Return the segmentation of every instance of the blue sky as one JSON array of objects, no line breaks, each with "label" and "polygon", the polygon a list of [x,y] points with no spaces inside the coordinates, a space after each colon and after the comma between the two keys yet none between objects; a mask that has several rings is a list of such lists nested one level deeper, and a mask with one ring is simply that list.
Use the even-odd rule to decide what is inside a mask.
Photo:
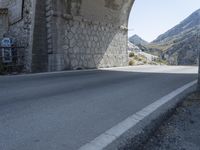
[{"label": "blue sky", "polygon": [[129,20],[129,36],[134,35],[132,34],[137,34],[145,40],[150,42],[150,41],[154,40],[157,36],[165,32],[169,29],[178,24],[179,23],[193,12],[198,9],[200,8],[200,0],[136,0],[132,9]]}]

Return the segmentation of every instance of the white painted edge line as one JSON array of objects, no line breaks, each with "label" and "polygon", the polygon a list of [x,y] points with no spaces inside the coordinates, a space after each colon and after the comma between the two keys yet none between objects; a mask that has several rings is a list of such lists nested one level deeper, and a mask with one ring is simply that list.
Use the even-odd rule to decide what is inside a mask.
[{"label": "white painted edge line", "polygon": [[[101,68],[91,69],[75,70],[67,70],[61,71],[49,72],[35,73],[14,75],[10,75],[6,76],[0,75],[0,78],[4,78],[17,77],[33,77],[43,75],[54,75],[64,73],[76,73],[85,72],[100,71],[123,71],[130,72],[130,70],[118,70],[121,69],[135,68],[148,67],[159,67],[159,65],[141,65],[139,66],[129,66],[117,67]],[[178,66],[181,67],[196,67],[194,66]],[[134,72],[142,72],[140,71],[134,70]],[[170,67],[175,67],[173,66],[167,66]]]},{"label": "white painted edge line", "polygon": [[25,74],[13,75],[4,76],[0,76],[1,78],[6,77],[31,77],[43,75],[53,75],[65,73],[75,73],[84,72],[88,72],[97,71],[101,69],[87,69],[85,70],[74,70],[62,71],[48,72],[36,73],[32,73],[28,74],[30,73]]},{"label": "white painted edge line", "polygon": [[79,150],[102,150],[105,148],[123,134],[127,131],[132,128],[142,120],[146,117],[148,116],[155,111],[160,107],[174,98],[183,92],[187,89],[193,86],[197,83],[197,80],[195,80],[181,87],[165,96],[151,104],[134,114],[110,129],[105,132],[99,136],[95,138],[95,139],[79,148]]},{"label": "white painted edge line", "polygon": [[28,74],[30,73],[24,74],[15,75],[1,76],[0,74],[0,78],[9,77],[32,77],[42,75],[54,75],[64,73],[72,73],[87,72],[98,71],[111,70],[112,72],[112,69],[118,69],[129,68],[133,66],[125,66],[123,67],[118,67],[102,68],[89,69],[77,70],[68,70],[60,71],[48,72],[36,73],[32,73]]}]

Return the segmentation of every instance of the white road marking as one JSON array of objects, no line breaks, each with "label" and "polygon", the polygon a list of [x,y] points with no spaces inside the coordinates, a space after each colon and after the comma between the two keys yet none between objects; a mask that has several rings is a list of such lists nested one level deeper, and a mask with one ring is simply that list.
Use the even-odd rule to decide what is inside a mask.
[{"label": "white road marking", "polygon": [[194,81],[189,83],[181,87],[165,96],[146,107],[126,119],[110,129],[105,132],[90,142],[78,149],[81,150],[102,150],[107,147],[107,146],[113,142],[119,137],[127,131],[132,128],[142,120],[146,117],[148,116],[155,111],[160,107],[171,100],[175,97],[183,92],[187,89],[193,86],[197,83],[197,80]]}]

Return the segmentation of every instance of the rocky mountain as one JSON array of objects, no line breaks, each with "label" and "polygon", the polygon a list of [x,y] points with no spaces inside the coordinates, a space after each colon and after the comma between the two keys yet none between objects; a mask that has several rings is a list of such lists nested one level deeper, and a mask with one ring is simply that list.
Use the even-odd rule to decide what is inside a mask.
[{"label": "rocky mountain", "polygon": [[128,46],[129,58],[129,64],[132,65],[137,65],[150,64],[159,65],[157,64],[161,65],[163,63],[161,62],[160,62],[158,57],[154,55],[150,54],[146,52],[144,52],[137,46],[130,42],[128,42]]},{"label": "rocky mountain", "polygon": [[181,34],[187,31],[189,31],[196,26],[200,25],[200,9],[199,9],[193,13],[188,17],[177,25],[171,29],[169,30],[165,33],[161,35],[155,40],[151,43],[157,43],[166,42],[171,40],[171,38],[176,38],[178,35],[181,36],[183,35]]},{"label": "rocky mountain", "polygon": [[130,42],[128,42],[128,51],[131,52],[141,52],[141,49],[137,46]]},{"label": "rocky mountain", "polygon": [[129,39],[129,41],[135,45],[147,45],[148,43],[148,42],[142,39],[142,38],[135,34],[136,35],[131,36]]},{"label": "rocky mountain", "polygon": [[174,65],[194,65],[198,63],[198,52],[200,49],[200,9],[193,13],[188,17],[177,25],[165,33],[161,35],[155,40],[147,45],[138,45],[138,47],[144,51],[146,51],[152,54],[160,56],[162,59],[166,60],[169,64]]}]

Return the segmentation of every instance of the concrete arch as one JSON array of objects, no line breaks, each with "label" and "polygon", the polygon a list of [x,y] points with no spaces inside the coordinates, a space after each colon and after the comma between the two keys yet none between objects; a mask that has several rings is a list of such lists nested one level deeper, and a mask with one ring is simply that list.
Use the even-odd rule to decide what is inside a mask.
[{"label": "concrete arch", "polygon": [[[33,65],[33,71],[40,71],[39,67],[40,67],[44,59],[48,58],[48,71],[55,71],[68,69],[87,68],[112,67],[115,66],[124,66],[128,64],[127,41],[127,34],[128,28],[127,28],[130,11],[135,0],[46,0],[46,28],[47,46],[48,52],[46,56],[45,54],[38,60],[36,56],[33,60],[32,67]],[[35,27],[35,31],[40,28],[41,28],[41,24],[37,24],[37,20],[41,18],[41,13],[37,12],[41,9],[37,9],[37,6],[41,6],[44,1],[38,0],[36,6]],[[41,52],[41,48],[39,51],[37,49],[38,45],[35,41],[36,48],[33,48],[33,52]],[[40,35],[36,35],[33,39],[38,37]],[[44,45],[46,44],[41,44],[44,50]],[[37,13],[40,15],[37,19]],[[43,37],[44,35],[40,36]]]}]

